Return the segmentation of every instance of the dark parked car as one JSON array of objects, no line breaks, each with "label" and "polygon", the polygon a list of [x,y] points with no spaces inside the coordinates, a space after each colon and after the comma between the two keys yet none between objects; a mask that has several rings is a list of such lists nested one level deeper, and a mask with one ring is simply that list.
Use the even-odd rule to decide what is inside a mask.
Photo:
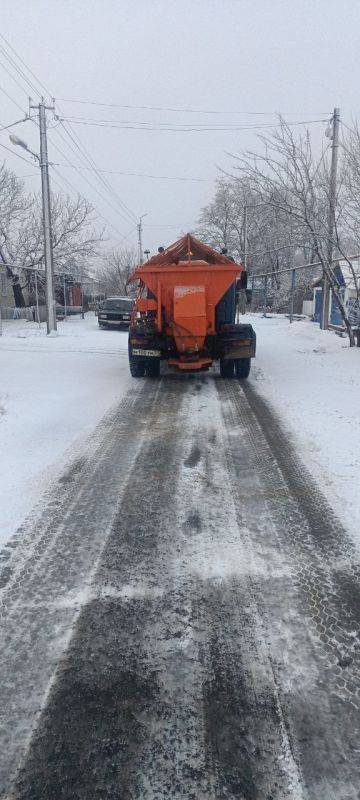
[{"label": "dark parked car", "polygon": [[108,327],[129,327],[134,301],[127,297],[109,297],[100,304],[98,311],[98,320],[99,326],[103,328]]}]

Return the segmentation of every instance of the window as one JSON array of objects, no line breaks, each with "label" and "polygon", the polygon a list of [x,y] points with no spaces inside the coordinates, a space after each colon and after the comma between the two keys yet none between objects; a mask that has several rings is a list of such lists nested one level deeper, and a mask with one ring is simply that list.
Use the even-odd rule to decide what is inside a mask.
[{"label": "window", "polygon": [[101,306],[102,310],[114,310],[122,312],[126,312],[131,313],[133,305],[133,300],[124,298],[118,299],[109,299],[102,303]]}]

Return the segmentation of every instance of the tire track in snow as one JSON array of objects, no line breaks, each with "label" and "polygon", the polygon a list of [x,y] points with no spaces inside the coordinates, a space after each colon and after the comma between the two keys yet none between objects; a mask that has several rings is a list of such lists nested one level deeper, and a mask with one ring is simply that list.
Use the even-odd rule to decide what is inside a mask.
[{"label": "tire track in snow", "polygon": [[[356,800],[358,791],[356,756],[358,719],[348,699],[329,685],[326,670],[329,649],[318,635],[298,570],[302,554],[297,545],[310,523],[286,478],[286,463],[281,464],[262,429],[276,421],[252,411],[242,389],[235,381],[221,381],[211,376],[166,376],[158,384],[146,380],[135,418],[142,418],[141,403],[145,403],[145,434],[139,438],[135,460],[131,463],[112,525],[66,653],[61,662],[11,796],[14,800],[87,800],[91,798],[121,800],[251,800]],[[317,566],[325,557],[315,549],[313,559]],[[81,522],[76,536],[84,535]]]},{"label": "tire track in snow", "polygon": [[8,545],[10,556],[6,561],[0,594],[0,608],[2,643],[0,658],[1,707],[0,714],[0,797],[6,793],[12,772],[16,769],[36,723],[41,708],[50,689],[58,662],[69,641],[72,626],[88,596],[90,578],[107,538],[129,470],[146,432],[146,425],[151,416],[158,389],[155,384],[137,387],[100,423],[94,436],[96,447],[91,446],[83,458],[75,461],[63,475],[57,486],[48,493],[46,506],[35,521],[31,518]]},{"label": "tire track in snow", "polygon": [[[304,467],[297,458],[277,418],[249,387],[227,381],[218,385],[227,432],[240,428],[242,432],[242,446],[237,446],[236,438],[230,436],[230,471],[237,486],[242,479],[245,462],[252,471],[255,488],[252,501],[243,506],[238,495],[238,513],[252,516],[251,547],[268,551],[269,563],[275,564],[276,554],[288,564],[288,577],[279,577],[276,594],[268,580],[258,584],[256,594],[269,631],[269,651],[280,701],[293,752],[301,767],[310,798],[355,798],[360,777],[360,765],[356,742],[360,732],[358,705],[359,690],[358,671],[359,651],[353,643],[356,638],[358,607],[355,593],[352,598],[352,608],[345,606],[332,578],[337,574],[341,553],[341,568],[352,573],[357,557],[349,538]],[[266,526],[256,523],[258,501],[264,503],[268,511]],[[351,660],[342,661],[344,648],[350,648]]]},{"label": "tire track in snow", "polygon": [[227,470],[223,457],[221,422],[214,380],[163,378],[158,414],[152,421],[152,433],[139,453],[128,480],[119,511],[94,580],[93,598],[80,616],[66,661],[62,666],[17,783],[16,798],[79,797],[123,798],[201,800],[224,797],[267,800],[276,786],[277,798],[302,798],[297,768],[286,744],[268,655],[259,646],[261,622],[248,586],[248,573],[261,568],[261,564],[248,562],[237,523]]}]

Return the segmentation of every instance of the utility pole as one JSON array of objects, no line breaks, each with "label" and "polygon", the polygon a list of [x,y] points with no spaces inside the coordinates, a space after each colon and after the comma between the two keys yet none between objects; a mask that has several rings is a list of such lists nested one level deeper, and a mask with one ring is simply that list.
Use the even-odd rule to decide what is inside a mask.
[{"label": "utility pole", "polygon": [[[248,206],[244,204],[243,211],[243,262],[244,270],[247,271],[247,253],[248,249],[247,232]],[[240,291],[237,291],[236,302],[236,322],[239,323],[240,319]]]},{"label": "utility pole", "polygon": [[54,110],[54,107],[46,106],[43,96],[39,105],[30,105],[30,109],[38,110],[40,134],[40,167],[41,173],[44,244],[46,287],[47,327],[47,334],[57,330],[55,303],[54,286],[53,250],[52,241],[51,214],[48,154],[47,147],[46,110]]},{"label": "utility pole", "polygon": [[[329,193],[328,228],[328,235],[327,258],[328,268],[331,269],[333,254],[333,239],[335,227],[335,216],[337,188],[337,171],[338,159],[339,137],[340,109],[335,107],[332,122],[332,132],[331,136],[332,142],[332,150],[330,176]],[[323,279],[323,290],[321,320],[321,329],[328,329],[329,323],[330,295],[330,284],[327,276],[324,272]]]},{"label": "utility pole", "polygon": [[37,276],[37,272],[36,269],[34,273],[35,281],[35,292],[36,302],[37,316],[37,320],[39,328],[41,328],[40,316],[39,309],[39,302],[38,289]]},{"label": "utility pole", "polygon": [[142,238],[142,218],[140,218],[138,225],[138,237],[139,257],[139,265],[143,264],[143,259]]},{"label": "utility pole", "polygon": [[139,264],[142,265],[143,263],[143,253],[142,234],[143,228],[142,221],[145,216],[147,216],[147,212],[139,218],[139,222],[137,226],[138,232],[138,238],[139,260]]},{"label": "utility pole", "polygon": [[64,303],[64,316],[66,319],[67,313],[67,308],[66,289],[66,277],[64,273],[63,278],[63,285]]},{"label": "utility pole", "polygon": [[291,286],[290,301],[290,305],[289,320],[291,324],[293,321],[294,299],[295,286],[296,278],[296,273],[295,269],[292,269],[291,278]]},{"label": "utility pole", "polygon": [[248,209],[247,205],[244,206],[243,225],[243,262],[245,271],[247,271],[247,253],[248,248],[247,225],[247,213]]}]

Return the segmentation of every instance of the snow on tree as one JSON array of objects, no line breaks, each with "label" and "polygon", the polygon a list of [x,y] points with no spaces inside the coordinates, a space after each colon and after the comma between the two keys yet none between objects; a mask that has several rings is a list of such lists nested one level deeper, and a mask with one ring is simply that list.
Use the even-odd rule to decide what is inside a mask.
[{"label": "snow on tree", "polygon": [[134,285],[128,283],[129,276],[134,270],[137,263],[137,255],[135,250],[131,248],[115,249],[106,253],[97,269],[97,277],[100,283],[105,289],[107,294],[123,296],[131,296],[134,292]]},{"label": "snow on tree", "polygon": [[[294,134],[291,128],[279,117],[279,126],[272,134],[259,136],[260,150],[233,156],[233,173],[218,181],[214,199],[201,212],[198,235],[218,248],[225,246],[236,259],[240,260],[244,253],[244,239],[243,222],[244,206],[248,206],[248,271],[253,275],[270,272],[269,293],[273,295],[274,307],[281,309],[288,302],[291,281],[290,272],[284,274],[280,271],[316,261],[321,265],[317,268],[296,271],[296,281],[298,296],[305,292],[315,275],[321,272],[326,276],[341,313],[351,347],[354,343],[354,336],[333,262],[329,262],[328,216],[329,202],[330,142],[322,151],[319,157],[315,156],[309,132]],[[349,251],[358,252],[360,247],[360,132],[356,125],[342,140],[335,222],[332,244],[334,255],[347,260],[349,268],[353,272],[351,260],[347,258]],[[354,275],[358,303],[360,287]]]},{"label": "snow on tree", "polygon": [[[34,281],[34,271],[37,270],[39,291],[43,295],[44,275],[44,249],[41,198],[35,194],[28,194],[25,190],[24,182],[18,179],[3,163],[0,167],[0,258],[2,263],[6,265],[7,274],[12,283],[15,305],[19,307],[25,306],[24,289],[32,290]],[[79,270],[98,254],[103,235],[95,229],[96,216],[91,204],[84,198],[79,195],[74,199],[62,194],[52,194],[51,199],[53,252],[54,259],[55,285],[59,285],[60,280],[56,273],[78,274]]]}]

